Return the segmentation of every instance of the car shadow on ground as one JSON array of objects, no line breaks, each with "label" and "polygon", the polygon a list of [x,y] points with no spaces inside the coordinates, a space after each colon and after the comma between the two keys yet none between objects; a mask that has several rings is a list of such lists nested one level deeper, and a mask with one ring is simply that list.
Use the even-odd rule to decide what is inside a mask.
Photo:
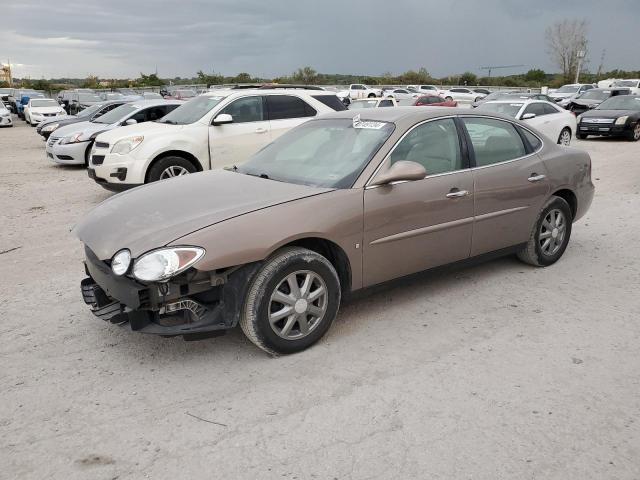
[{"label": "car shadow on ground", "polygon": [[[392,301],[394,306],[405,304],[414,306],[413,301],[417,298],[438,298],[445,294],[461,299],[468,295],[470,284],[493,282],[497,276],[503,278],[510,274],[523,274],[536,268],[525,265],[511,255],[498,257],[482,257],[417,273],[362,290],[345,298],[337,318],[326,336],[319,342],[318,347],[329,341],[333,345],[339,342],[350,342],[349,337],[365,329],[370,316],[359,313],[364,309],[375,313],[382,312],[382,317]],[[163,338],[155,335],[145,335],[130,331],[128,324],[123,326],[117,334],[113,329],[118,327],[109,325],[109,329],[101,330],[105,333],[104,341],[117,349],[117,354],[131,357],[132,361],[148,355],[155,358],[165,355],[165,361],[202,361],[204,357],[209,361],[223,360],[229,357],[237,359],[246,358],[269,358],[266,354],[253,345],[244,335],[238,326],[221,336],[195,341],[185,341],[180,337]],[[390,331],[395,328],[391,323],[404,318],[388,318]],[[347,344],[337,347],[338,351],[347,348]],[[88,314],[87,320],[97,321]],[[447,321],[443,315],[441,321]],[[292,356],[306,354],[302,352]]]}]

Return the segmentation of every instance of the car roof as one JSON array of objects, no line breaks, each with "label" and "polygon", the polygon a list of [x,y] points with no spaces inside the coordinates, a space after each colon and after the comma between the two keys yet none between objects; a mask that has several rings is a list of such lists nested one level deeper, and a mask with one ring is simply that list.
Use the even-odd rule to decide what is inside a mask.
[{"label": "car roof", "polygon": [[142,108],[153,106],[170,105],[176,104],[177,105],[181,105],[185,103],[185,102],[177,100],[152,99],[146,100],[143,99],[139,100],[135,100],[124,103],[130,104]]},{"label": "car roof", "polygon": [[[444,117],[454,115],[462,115],[474,113],[476,112],[467,108],[460,108],[438,107],[433,108],[426,107],[404,106],[393,108],[386,108],[366,110],[366,113],[359,113],[363,119],[370,120],[396,123],[401,121],[416,122],[433,118]],[[332,118],[341,119],[354,117],[354,111],[347,110],[323,114],[315,118],[329,119]]]}]

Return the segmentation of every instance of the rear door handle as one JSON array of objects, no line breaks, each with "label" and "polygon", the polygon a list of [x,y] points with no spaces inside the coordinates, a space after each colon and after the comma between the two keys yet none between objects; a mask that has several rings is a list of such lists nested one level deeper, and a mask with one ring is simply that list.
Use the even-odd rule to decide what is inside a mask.
[{"label": "rear door handle", "polygon": [[469,195],[469,192],[465,190],[452,189],[447,195],[446,193],[446,197],[451,199],[463,197]]},{"label": "rear door handle", "polygon": [[267,129],[259,127],[261,128],[255,128],[255,133],[261,134],[262,133],[266,133],[267,131]]},{"label": "rear door handle", "polygon": [[535,173],[533,173],[528,179],[529,182],[537,182],[542,180],[546,178],[546,175],[539,175]]}]

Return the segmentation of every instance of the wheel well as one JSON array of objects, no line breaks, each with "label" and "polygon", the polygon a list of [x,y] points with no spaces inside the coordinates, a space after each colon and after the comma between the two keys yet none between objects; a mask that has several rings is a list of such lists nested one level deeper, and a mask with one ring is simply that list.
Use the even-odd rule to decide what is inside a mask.
[{"label": "wheel well", "polygon": [[566,189],[561,189],[563,190],[556,191],[553,195],[557,196],[564,199],[569,205],[571,209],[572,217],[576,218],[575,217],[577,210],[577,199],[574,193],[570,190]]},{"label": "wheel well", "polygon": [[342,248],[333,242],[320,238],[313,237],[296,240],[284,246],[297,246],[311,250],[325,257],[334,267],[338,275],[343,293],[348,293],[351,289],[351,269],[348,257]]},{"label": "wheel well", "polygon": [[193,164],[197,171],[204,171],[200,163],[196,157],[191,154],[187,152],[177,150],[175,151],[170,151],[164,152],[157,156],[149,165],[145,174],[145,184],[148,180],[148,176],[150,171],[154,164],[163,158],[170,156],[175,156],[183,158],[187,160]]}]

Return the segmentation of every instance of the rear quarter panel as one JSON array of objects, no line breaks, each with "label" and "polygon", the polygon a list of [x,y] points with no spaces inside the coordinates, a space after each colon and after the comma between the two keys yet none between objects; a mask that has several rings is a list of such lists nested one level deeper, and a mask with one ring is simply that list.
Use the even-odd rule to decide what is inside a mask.
[{"label": "rear quarter panel", "polygon": [[564,189],[568,189],[575,194],[577,201],[577,208],[574,221],[580,219],[590,207],[594,194],[594,187],[591,177],[591,159],[588,153],[578,149],[570,147],[564,147],[553,145],[544,149],[541,156],[549,174],[550,190],[551,193]]}]

